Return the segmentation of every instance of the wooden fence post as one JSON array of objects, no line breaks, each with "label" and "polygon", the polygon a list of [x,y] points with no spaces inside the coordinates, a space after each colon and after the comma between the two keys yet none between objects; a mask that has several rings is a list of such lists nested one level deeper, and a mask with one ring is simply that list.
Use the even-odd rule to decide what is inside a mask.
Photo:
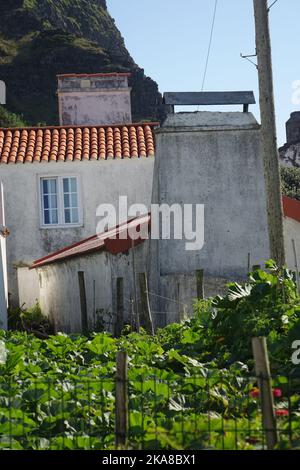
[{"label": "wooden fence post", "polygon": [[151,313],[149,298],[148,293],[148,285],[146,273],[139,273],[139,279],[140,297],[141,311],[140,318],[141,324],[145,329],[150,334],[154,335],[154,330],[153,321]]},{"label": "wooden fence post", "polygon": [[197,294],[197,298],[200,299],[204,299],[204,270],[202,269],[196,271],[196,276]]},{"label": "wooden fence post", "polygon": [[128,405],[127,382],[127,353],[124,351],[120,351],[117,353],[116,366],[116,387],[115,410],[115,449],[126,449],[127,444],[128,422]]},{"label": "wooden fence post", "polygon": [[85,281],[84,274],[83,270],[78,272],[79,290],[80,297],[81,311],[81,319],[82,331],[84,334],[88,333],[88,324],[87,305],[86,296]]},{"label": "wooden fence post", "polygon": [[255,370],[258,381],[263,420],[263,425],[266,435],[267,449],[272,450],[277,443],[278,438],[277,434],[273,395],[272,386],[272,379],[270,373],[270,369],[267,349],[266,338],[264,337],[256,337],[252,339],[252,346],[255,365]]},{"label": "wooden fence post", "polygon": [[294,257],[295,265],[296,279],[298,294],[300,294],[300,287],[299,270],[298,263],[297,252],[296,248],[295,241],[296,240],[292,239],[292,245]]},{"label": "wooden fence post", "polygon": [[116,287],[117,291],[117,313],[116,318],[115,333],[116,337],[120,337],[122,330],[124,326],[124,285],[123,278],[119,277],[117,279],[117,283]]}]

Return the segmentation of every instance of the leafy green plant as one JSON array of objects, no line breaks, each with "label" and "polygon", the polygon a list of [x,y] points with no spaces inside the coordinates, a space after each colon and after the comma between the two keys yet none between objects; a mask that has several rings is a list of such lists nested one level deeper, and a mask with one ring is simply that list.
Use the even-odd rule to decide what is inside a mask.
[{"label": "leafy green plant", "polygon": [[259,269],[250,273],[248,282],[243,285],[236,283],[229,283],[227,295],[223,297],[216,296],[203,314],[203,303],[196,304],[197,320],[205,329],[205,348],[209,351],[213,352],[213,356],[224,360],[233,362],[237,360],[246,361],[251,360],[251,337],[256,336],[267,336],[274,370],[280,366],[289,365],[291,352],[291,338],[295,336],[300,327],[300,302],[293,274],[288,269],[279,269],[273,261],[268,261],[266,265],[266,270]]},{"label": "leafy green plant", "polygon": [[[288,270],[280,269],[271,261],[266,264],[266,269],[253,271],[245,284],[230,283],[225,296],[196,302],[194,318],[160,329],[154,337],[142,330],[138,333],[128,330],[117,340],[106,332],[94,333],[89,336],[59,334],[42,340],[26,332],[0,330],[0,449],[114,449],[114,441],[116,352],[125,349],[128,355],[129,429],[129,448],[134,449],[261,449],[263,444],[259,394],[256,378],[252,378],[253,366],[250,340],[253,335],[263,334],[267,336],[274,376],[274,395],[280,440],[277,448],[297,448],[300,441],[299,417],[300,413],[300,378],[291,374],[291,340],[297,337],[300,327],[299,298],[293,276]],[[20,314],[35,324],[42,318],[37,304],[33,310]]]}]

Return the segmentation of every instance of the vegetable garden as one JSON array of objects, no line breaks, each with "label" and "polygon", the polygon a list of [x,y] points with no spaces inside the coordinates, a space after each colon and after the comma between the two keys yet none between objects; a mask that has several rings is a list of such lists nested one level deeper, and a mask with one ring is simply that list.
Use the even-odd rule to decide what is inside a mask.
[{"label": "vegetable garden", "polygon": [[0,332],[0,448],[6,449],[115,449],[115,380],[117,351],[126,350],[128,355],[129,428],[127,437],[129,449],[235,449],[248,450],[266,448],[260,409],[260,397],[254,372],[251,345],[251,336],[266,336],[271,361],[278,433],[278,448],[298,448],[300,440],[300,374],[291,361],[292,343],[300,338],[300,300],[292,273],[277,268],[273,262],[268,262],[265,270],[258,270],[250,274],[246,285],[230,284],[226,296],[195,302],[195,317],[178,324],[172,324],[158,331],[155,336],[125,330],[120,338],[115,339],[105,333],[95,333],[87,337],[61,334],[42,340],[22,332]]}]

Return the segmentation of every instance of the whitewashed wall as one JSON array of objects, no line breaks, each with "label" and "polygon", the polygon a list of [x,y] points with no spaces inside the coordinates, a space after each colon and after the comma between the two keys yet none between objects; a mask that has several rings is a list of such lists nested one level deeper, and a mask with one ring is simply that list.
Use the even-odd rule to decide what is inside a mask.
[{"label": "whitewashed wall", "polygon": [[40,296],[39,287],[39,280],[37,271],[34,269],[30,269],[27,267],[19,267],[17,270],[17,278],[18,284],[19,302],[20,306],[25,308],[29,308],[36,304],[39,300],[39,294]]},{"label": "whitewashed wall", "polygon": [[293,270],[295,269],[295,258],[292,241],[293,239],[295,242],[296,251],[298,263],[299,270],[300,268],[300,223],[293,219],[286,217],[284,219],[284,228],[285,244],[286,258],[286,262],[289,268]]},{"label": "whitewashed wall", "polygon": [[[133,278],[132,255],[131,251],[124,254],[112,255],[104,251],[74,258],[37,269],[39,276],[40,302],[42,311],[53,323],[56,331],[62,331],[68,333],[76,333],[81,332],[81,309],[78,276],[79,271],[84,271],[87,305],[87,309],[89,328],[93,331],[97,314],[103,318],[107,330],[113,331],[116,315],[116,283],[117,277],[123,277],[124,287],[124,316],[128,321],[131,310],[130,297],[134,295],[133,288]],[[146,271],[146,264],[147,242],[135,248],[135,269],[137,274]]]}]

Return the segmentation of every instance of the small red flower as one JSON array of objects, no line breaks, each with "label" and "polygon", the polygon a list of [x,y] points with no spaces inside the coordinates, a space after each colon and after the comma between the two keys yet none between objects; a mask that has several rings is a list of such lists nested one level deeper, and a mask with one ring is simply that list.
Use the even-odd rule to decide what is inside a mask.
[{"label": "small red flower", "polygon": [[251,390],[250,394],[252,398],[256,398],[259,397],[259,389],[257,388],[253,388],[255,389]]},{"label": "small red flower", "polygon": [[279,417],[284,417],[289,416],[289,411],[286,409],[277,409],[276,412],[276,416]]},{"label": "small red flower", "polygon": [[281,389],[276,388],[274,389],[273,390],[273,395],[275,398],[279,398],[282,397],[282,393]]}]

